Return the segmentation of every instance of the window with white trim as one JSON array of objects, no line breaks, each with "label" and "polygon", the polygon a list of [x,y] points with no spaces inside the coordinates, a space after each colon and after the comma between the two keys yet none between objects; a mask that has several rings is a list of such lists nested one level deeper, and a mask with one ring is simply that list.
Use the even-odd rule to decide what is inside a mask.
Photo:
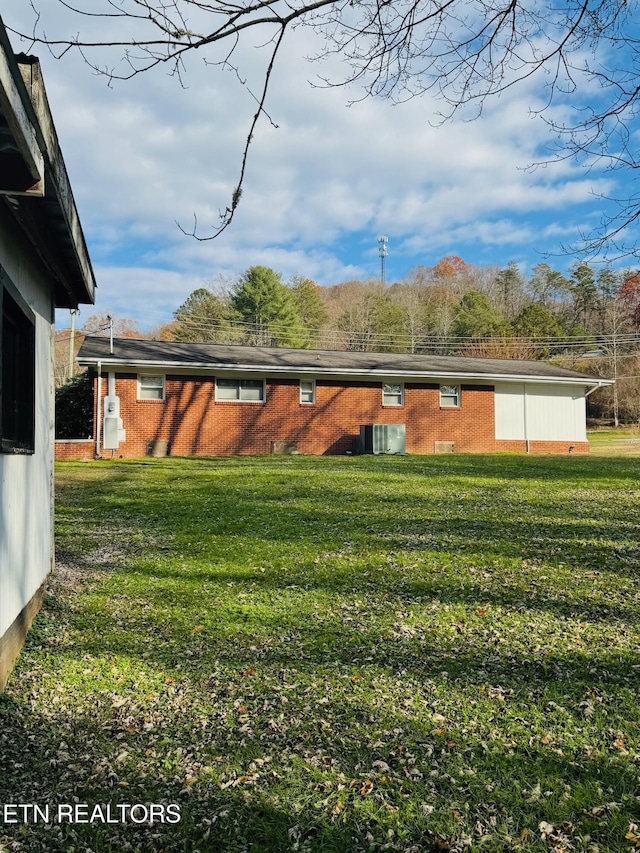
[{"label": "window with white trim", "polygon": [[383,383],[382,388],[382,402],[384,406],[404,406],[404,385],[401,383]]},{"label": "window with white trim", "polygon": [[265,384],[263,379],[216,378],[216,400],[223,401],[264,402],[265,398]]},{"label": "window with white trim", "polygon": [[455,408],[460,407],[461,394],[459,385],[440,385],[440,407],[445,408]]},{"label": "window with white trim", "polygon": [[165,396],[165,377],[162,375],[156,375],[140,374],[138,377],[138,400],[164,400]]},{"label": "window with white trim", "polygon": [[0,313],[2,318],[0,328],[0,453],[34,453],[35,446],[35,317],[8,279],[4,271],[0,269]]},{"label": "window with white trim", "polygon": [[300,404],[314,404],[316,401],[316,384],[315,380],[301,379],[300,382]]}]

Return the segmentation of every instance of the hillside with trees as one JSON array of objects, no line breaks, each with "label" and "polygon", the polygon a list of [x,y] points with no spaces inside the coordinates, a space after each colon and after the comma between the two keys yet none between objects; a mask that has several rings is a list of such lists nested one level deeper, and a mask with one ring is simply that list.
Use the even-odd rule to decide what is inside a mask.
[{"label": "hillside with trees", "polygon": [[[386,285],[378,278],[348,281],[325,287],[299,275],[284,283],[281,274],[265,266],[251,266],[238,279],[196,289],[174,312],[174,320],[143,333],[132,319],[93,315],[76,332],[75,350],[85,334],[109,335],[111,322],[115,336],[166,340],[360,351],[404,352],[552,361],[570,368],[617,379],[616,386],[598,390],[590,398],[590,411],[615,423],[640,421],[640,272],[633,270],[596,269],[578,262],[566,274],[541,261],[526,278],[514,261],[503,267],[470,265],[457,256],[447,256],[433,266],[414,266],[401,281]],[[68,333],[58,332],[59,386],[67,379]]]},{"label": "hillside with trees", "polygon": [[285,284],[279,274],[265,267],[250,267],[235,283],[214,293],[206,288],[197,289],[175,312],[170,336],[177,340],[193,340],[365,351],[408,352],[502,358],[545,359],[597,375],[616,377],[618,386],[597,391],[591,400],[593,411],[615,422],[640,419],[640,353],[640,272],[605,269],[597,271],[585,263],[575,263],[567,275],[544,261],[535,265],[527,279],[513,261],[504,268],[468,264],[457,256],[447,256],[433,266],[414,266],[401,281],[386,285],[377,278],[347,281],[324,288],[300,276]]}]

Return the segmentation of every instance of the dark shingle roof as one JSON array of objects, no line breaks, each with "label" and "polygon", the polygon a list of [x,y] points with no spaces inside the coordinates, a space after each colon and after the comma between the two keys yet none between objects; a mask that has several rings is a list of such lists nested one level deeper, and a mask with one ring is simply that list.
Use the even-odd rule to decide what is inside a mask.
[{"label": "dark shingle roof", "polygon": [[173,373],[197,371],[210,374],[216,370],[291,374],[310,373],[320,375],[408,377],[423,378],[527,379],[537,381],[554,381],[589,385],[610,384],[605,380],[541,362],[510,359],[494,359],[416,354],[381,353],[261,347],[200,343],[165,342],[119,338],[114,340],[111,354],[109,339],[104,337],[87,337],[81,347],[78,357],[80,364],[89,365],[101,362],[103,368],[162,369]]}]

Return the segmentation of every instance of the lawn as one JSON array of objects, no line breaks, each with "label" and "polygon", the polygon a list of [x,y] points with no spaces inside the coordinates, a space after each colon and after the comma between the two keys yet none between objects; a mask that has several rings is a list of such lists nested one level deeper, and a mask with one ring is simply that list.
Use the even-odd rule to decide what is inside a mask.
[{"label": "lawn", "polygon": [[637,425],[623,427],[607,428],[589,431],[587,436],[589,441],[591,454],[596,455],[621,456],[640,455],[640,430]]},{"label": "lawn", "polygon": [[[640,851],[640,577],[640,458],[501,456],[173,459],[60,464],[57,474],[57,530],[60,570],[0,704],[0,804],[76,805],[93,823],[0,824],[0,851],[178,851],[222,853],[424,851]],[[119,818],[105,824],[108,805]]]}]

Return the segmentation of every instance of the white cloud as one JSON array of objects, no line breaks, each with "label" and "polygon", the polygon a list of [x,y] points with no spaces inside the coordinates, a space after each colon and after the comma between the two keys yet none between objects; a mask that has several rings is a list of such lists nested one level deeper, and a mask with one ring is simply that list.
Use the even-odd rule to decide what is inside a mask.
[{"label": "white cloud", "polygon": [[[280,58],[267,108],[278,129],[262,118],[254,137],[243,195],[233,226],[214,242],[197,242],[181,234],[174,221],[190,229],[195,212],[203,236],[210,233],[236,184],[244,138],[256,106],[249,89],[258,92],[266,51],[247,47],[237,56],[246,87],[232,73],[207,66],[198,53],[187,59],[184,87],[163,68],[109,88],[104,79],[91,73],[76,56],[56,61],[40,50],[54,118],[99,279],[98,304],[106,310],[143,316],[153,309],[167,317],[191,291],[220,272],[237,273],[258,262],[270,265],[289,276],[297,272],[327,283],[377,272],[377,234],[386,232],[391,238],[389,263],[403,273],[415,262],[432,263],[463,245],[468,261],[485,260],[487,249],[510,251],[517,257],[559,246],[558,240],[578,231],[570,223],[586,221],[585,204],[597,205],[591,192],[609,193],[613,185],[601,175],[589,176],[569,161],[531,171],[522,168],[540,159],[549,129],[531,113],[543,105],[531,80],[487,105],[482,120],[433,126],[434,102],[426,95],[399,106],[371,98],[348,108],[345,103],[356,94],[340,88],[318,89],[307,84],[317,71],[301,58],[317,51],[318,40],[310,30],[300,27]],[[8,24],[29,18],[25,0],[6,0],[2,18]],[[55,17],[58,4],[45,6],[47,30],[66,26],[67,16]]]}]

